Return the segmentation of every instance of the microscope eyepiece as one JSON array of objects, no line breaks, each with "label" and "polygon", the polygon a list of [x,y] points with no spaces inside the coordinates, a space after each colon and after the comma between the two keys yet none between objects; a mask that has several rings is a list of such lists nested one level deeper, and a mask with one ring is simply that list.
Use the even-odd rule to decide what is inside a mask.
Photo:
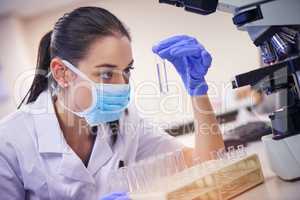
[{"label": "microscope eyepiece", "polygon": [[159,0],[159,3],[164,3],[172,5],[179,7],[184,7],[185,10],[191,12],[192,12],[203,15],[207,15],[215,12],[217,8],[218,4],[219,1],[217,0]]}]

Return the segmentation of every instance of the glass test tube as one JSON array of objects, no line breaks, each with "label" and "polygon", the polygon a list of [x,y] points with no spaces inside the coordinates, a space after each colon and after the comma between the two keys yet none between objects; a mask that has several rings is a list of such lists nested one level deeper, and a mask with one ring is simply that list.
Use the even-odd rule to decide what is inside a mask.
[{"label": "glass test tube", "polygon": [[169,91],[168,84],[167,72],[166,65],[166,61],[165,59],[161,59],[157,54],[156,57],[156,66],[157,70],[158,80],[160,91],[161,94],[165,94]]}]

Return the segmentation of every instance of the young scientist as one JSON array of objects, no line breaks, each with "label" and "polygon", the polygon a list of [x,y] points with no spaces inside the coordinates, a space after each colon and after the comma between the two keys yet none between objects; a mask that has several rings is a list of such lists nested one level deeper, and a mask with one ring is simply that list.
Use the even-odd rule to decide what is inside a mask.
[{"label": "young scientist", "polygon": [[189,149],[178,143],[170,136],[148,124],[139,117],[133,106],[128,106],[131,96],[131,87],[129,83],[130,72],[133,68],[133,60],[130,35],[122,23],[110,12],[101,8],[93,7],[81,7],[61,17],[50,32],[43,37],[40,44],[36,72],[34,79],[23,106],[19,110],[2,120],[0,124],[0,189],[1,199],[10,200],[31,200],[35,199],[44,200],[57,199],[98,200],[129,199],[125,193],[109,193],[116,192],[108,186],[110,172],[117,169],[120,165],[128,165],[151,156],[181,149],[184,153],[187,162],[190,166],[194,155],[201,160],[208,160],[209,152],[225,147],[207,95],[208,88],[204,78],[212,61],[211,56],[197,40],[188,36],[175,36],[161,42],[153,48],[153,52],[173,63],[185,86],[188,93],[192,99],[196,124],[205,124],[204,128],[196,126],[195,149]]}]

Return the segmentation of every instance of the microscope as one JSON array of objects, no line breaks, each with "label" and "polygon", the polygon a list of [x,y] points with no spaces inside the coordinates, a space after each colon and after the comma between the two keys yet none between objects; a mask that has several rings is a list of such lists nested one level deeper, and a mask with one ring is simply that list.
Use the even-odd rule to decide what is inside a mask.
[{"label": "microscope", "polygon": [[263,137],[262,140],[273,171],[283,180],[294,180],[300,178],[300,0],[200,0],[159,0],[160,3],[165,3],[184,8],[184,10],[198,14],[205,15],[212,14],[217,10],[233,14],[233,23],[240,30],[247,31],[254,45],[260,49],[263,66],[255,70],[234,76],[232,83],[233,88],[237,88],[249,85],[254,89],[268,94],[277,93],[280,101],[280,108],[269,115],[272,127],[272,134]]}]

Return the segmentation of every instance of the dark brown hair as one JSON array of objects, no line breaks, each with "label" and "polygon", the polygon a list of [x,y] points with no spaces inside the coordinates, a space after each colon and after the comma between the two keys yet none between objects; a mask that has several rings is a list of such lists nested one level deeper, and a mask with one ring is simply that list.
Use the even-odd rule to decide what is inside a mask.
[{"label": "dark brown hair", "polygon": [[[55,25],[52,31],[48,32],[40,41],[36,70],[34,79],[30,88],[27,94],[22,101],[18,108],[26,101],[27,104],[34,102],[43,91],[47,90],[50,83],[48,75],[50,71],[50,63],[52,58],[57,57],[67,60],[76,66],[80,60],[85,57],[91,44],[97,39],[108,36],[117,35],[126,36],[130,41],[131,39],[130,34],[122,22],[114,15],[105,9],[97,7],[81,7],[76,9],[60,18]],[[116,126],[119,127],[119,122],[117,121],[109,123],[114,136],[116,134]]]}]

